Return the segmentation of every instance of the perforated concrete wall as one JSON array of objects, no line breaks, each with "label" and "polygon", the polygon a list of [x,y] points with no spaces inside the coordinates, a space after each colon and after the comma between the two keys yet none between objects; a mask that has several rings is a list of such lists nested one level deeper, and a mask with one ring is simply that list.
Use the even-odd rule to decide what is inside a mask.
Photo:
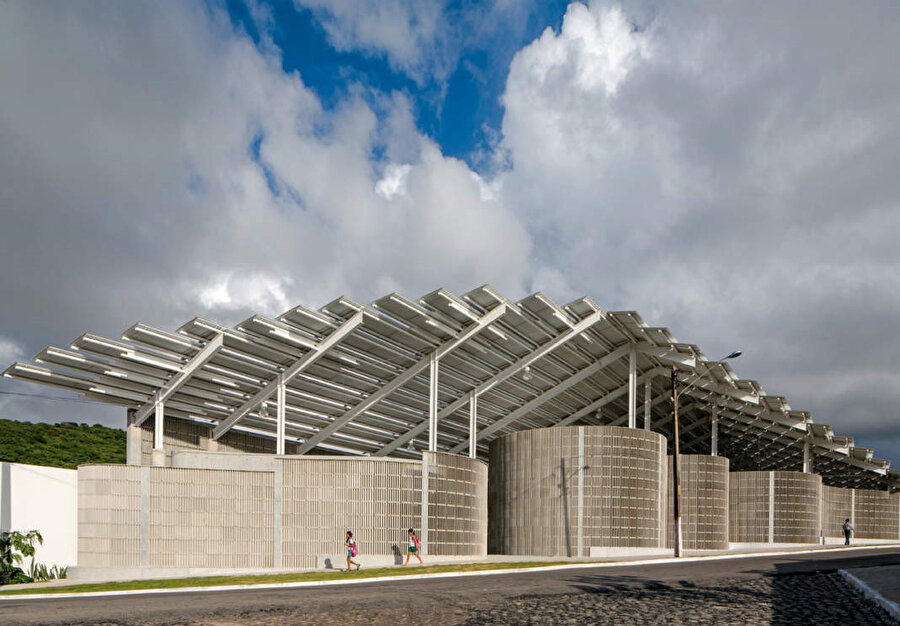
[{"label": "perforated concrete wall", "polygon": [[[79,470],[79,536],[79,567],[240,568],[315,568],[317,555],[341,553],[345,530],[352,530],[364,555],[405,555],[407,527],[419,531],[426,555],[485,556],[487,541],[487,467],[480,461],[445,453],[426,453],[427,476],[423,477],[423,462],[389,459],[332,457],[292,457],[191,453],[191,467],[83,466]],[[202,468],[205,455],[210,465],[217,469]],[[243,463],[254,471],[235,470]]]},{"label": "perforated concrete wall", "polygon": [[900,494],[891,494],[887,491],[858,489],[854,493],[854,519],[855,535],[857,539],[900,539],[900,527],[900,510],[898,506]]},{"label": "perforated concrete wall", "polygon": [[667,474],[664,437],[650,431],[608,426],[581,426],[528,430],[498,438],[491,444],[488,486],[488,548],[491,553],[524,555],[565,556],[589,556],[591,548],[663,548],[665,541],[665,513],[664,486]]},{"label": "perforated concrete wall", "polygon": [[87,465],[78,468],[78,527],[78,567],[137,567],[141,565],[141,468],[136,466],[110,465]]},{"label": "perforated concrete wall", "polygon": [[785,471],[761,471],[757,472],[732,472],[730,479],[729,537],[731,542],[744,543],[815,543],[819,542],[820,520],[820,505],[822,497],[822,484],[820,475]]},{"label": "perforated concrete wall", "polygon": [[[433,555],[483,556],[487,554],[487,497],[488,467],[483,463],[460,455],[444,453],[426,453],[428,468],[428,552]],[[414,505],[410,510],[417,510]]]},{"label": "perforated concrete wall", "polygon": [[315,566],[316,555],[339,552],[347,529],[352,531],[362,554],[390,554],[395,549],[405,554],[405,528],[421,528],[421,462],[380,459],[308,459],[296,458],[283,460],[282,549],[284,567],[310,568]]},{"label": "perforated concrete wall", "polygon": [[825,537],[843,537],[842,527],[845,520],[853,518],[854,498],[853,490],[825,485],[823,489],[822,514],[822,531]]},{"label": "perforated concrete wall", "polygon": [[155,567],[208,568],[273,567],[274,507],[274,477],[272,473],[223,470],[203,470],[151,467],[145,469],[149,474],[148,492],[149,496],[149,566]]},{"label": "perforated concrete wall", "polygon": [[[688,550],[726,550],[729,546],[729,461],[726,457],[703,455],[680,455],[680,479],[682,490],[681,504],[683,547]],[[674,486],[671,475],[673,465],[672,456],[668,457],[669,467],[667,521],[667,547],[674,547],[674,525],[672,521],[674,510]]]}]

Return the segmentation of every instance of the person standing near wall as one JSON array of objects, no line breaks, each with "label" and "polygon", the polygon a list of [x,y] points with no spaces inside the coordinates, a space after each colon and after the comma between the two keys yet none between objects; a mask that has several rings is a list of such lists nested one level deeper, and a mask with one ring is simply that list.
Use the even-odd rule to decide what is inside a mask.
[{"label": "person standing near wall", "polygon": [[411,555],[415,556],[419,560],[420,564],[425,564],[419,554],[420,548],[420,542],[412,528],[408,529],[408,540],[409,544],[406,559],[404,566],[408,565]]},{"label": "person standing near wall", "polygon": [[846,518],[842,528],[844,533],[845,539],[845,545],[850,545],[850,539],[854,529],[853,525],[851,523],[849,518]]},{"label": "person standing near wall", "polygon": [[356,541],[354,540],[352,532],[348,530],[346,533],[345,545],[347,549],[347,570],[348,574],[352,565],[356,565],[356,569],[360,570],[360,563],[353,561],[352,558],[358,555],[358,547]]}]

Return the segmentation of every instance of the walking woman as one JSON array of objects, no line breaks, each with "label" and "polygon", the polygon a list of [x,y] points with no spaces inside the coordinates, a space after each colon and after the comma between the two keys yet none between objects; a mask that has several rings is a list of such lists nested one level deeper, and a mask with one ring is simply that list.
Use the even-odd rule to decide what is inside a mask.
[{"label": "walking woman", "polygon": [[422,559],[419,554],[420,548],[420,542],[412,528],[408,530],[409,545],[406,559],[404,566],[408,565],[410,559],[410,555],[414,555],[419,560],[420,564],[424,564]]},{"label": "walking woman", "polygon": [[353,561],[352,558],[358,555],[358,549],[356,541],[353,538],[352,532],[348,530],[346,533],[345,545],[347,549],[347,570],[348,574],[352,565],[356,565],[356,569],[360,570],[360,563]]}]

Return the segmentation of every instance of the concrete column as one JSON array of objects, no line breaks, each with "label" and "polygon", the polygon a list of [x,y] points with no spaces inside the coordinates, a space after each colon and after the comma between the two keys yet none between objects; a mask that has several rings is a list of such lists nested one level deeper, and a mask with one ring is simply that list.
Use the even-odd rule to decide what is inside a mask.
[{"label": "concrete column", "polygon": [[429,513],[428,509],[429,501],[429,453],[423,453],[422,458],[421,502],[420,540],[422,547],[422,551],[425,556],[429,553],[428,546],[428,521]]},{"label": "concrete column", "polygon": [[711,456],[718,456],[718,405],[714,404],[712,408],[711,423]]},{"label": "concrete column", "polygon": [[774,543],[774,517],[775,497],[774,490],[775,486],[774,475],[774,471],[769,471],[769,496],[768,519],[768,543]]},{"label": "concrete column", "polygon": [[283,506],[283,465],[284,461],[281,459],[275,459],[274,480],[273,533],[273,567],[277,569],[282,567],[282,528]]},{"label": "concrete column", "polygon": [[810,443],[808,439],[805,439],[803,445],[803,473],[812,473],[812,459],[811,454]]},{"label": "concrete column", "polygon": [[135,409],[127,409],[127,415],[126,438],[126,463],[129,465],[141,465],[142,453],[141,447],[142,441],[142,435],[141,428],[134,423]]},{"label": "concrete column", "polygon": [[629,355],[628,401],[628,428],[636,428],[637,418],[636,413],[637,409],[636,386],[637,373],[636,368],[637,359],[636,352],[636,348],[632,345]]},{"label": "concrete column", "polygon": [[578,428],[578,464],[577,523],[577,540],[578,544],[576,554],[579,558],[584,556],[584,494],[585,462],[585,437],[584,426]]},{"label": "concrete column", "polygon": [[149,527],[150,489],[150,476],[151,468],[146,466],[141,468],[141,499],[140,522],[140,563],[142,567],[150,567],[150,531]]}]

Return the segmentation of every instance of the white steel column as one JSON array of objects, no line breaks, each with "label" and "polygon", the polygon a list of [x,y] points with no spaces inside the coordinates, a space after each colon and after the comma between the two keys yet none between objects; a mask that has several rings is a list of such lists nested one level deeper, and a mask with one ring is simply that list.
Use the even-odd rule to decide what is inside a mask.
[{"label": "white steel column", "polygon": [[286,386],[283,376],[279,375],[277,387],[277,406],[276,413],[277,417],[276,434],[276,455],[285,455],[285,425],[286,403]]},{"label": "white steel column", "polygon": [[718,456],[718,416],[719,408],[717,403],[712,406],[711,423],[711,456]]},{"label": "white steel column", "polygon": [[812,473],[811,452],[809,438],[803,441],[803,473]]},{"label": "white steel column", "polygon": [[474,392],[470,392],[469,405],[469,457],[473,459],[476,458],[477,425],[477,396]]},{"label": "white steel column", "polygon": [[651,391],[652,385],[649,378],[645,384],[644,405],[644,430],[651,430],[651,409],[652,405],[651,398]]},{"label": "white steel column", "polygon": [[156,400],[154,407],[155,411],[154,416],[154,424],[153,449],[161,451],[164,449],[164,402],[160,400]]},{"label": "white steel column", "polygon": [[636,414],[637,408],[636,386],[637,372],[637,355],[635,347],[632,346],[629,353],[629,367],[628,390],[628,427],[634,429],[637,424],[637,418]]},{"label": "white steel column", "polygon": [[430,354],[429,371],[429,452],[436,452],[437,448],[438,399],[438,386],[439,364],[436,351]]}]

